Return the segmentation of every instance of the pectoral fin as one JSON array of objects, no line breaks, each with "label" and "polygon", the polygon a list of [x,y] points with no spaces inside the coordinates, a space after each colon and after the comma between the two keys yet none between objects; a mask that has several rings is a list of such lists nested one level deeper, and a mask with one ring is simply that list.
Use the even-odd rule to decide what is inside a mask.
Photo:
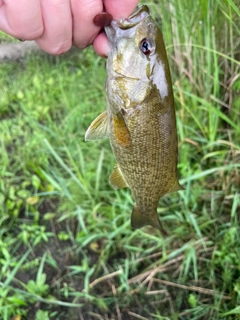
[{"label": "pectoral fin", "polygon": [[126,183],[125,179],[122,174],[121,170],[118,165],[119,164],[116,164],[112,173],[109,178],[110,184],[111,182],[112,187],[117,189],[119,188],[123,188],[128,187],[127,183]]},{"label": "pectoral fin", "polygon": [[85,136],[85,141],[90,140],[97,140],[104,139],[109,137],[109,124],[107,111],[105,111],[99,115],[91,124],[87,130]]},{"label": "pectoral fin", "polygon": [[113,123],[113,131],[115,138],[120,145],[127,148],[131,146],[131,141],[130,134],[123,116],[121,112],[120,112],[116,115],[114,115],[112,119]]},{"label": "pectoral fin", "polygon": [[135,229],[140,228],[146,225],[150,225],[157,229],[159,229],[165,236],[166,234],[166,233],[164,229],[162,227],[160,221],[158,217],[157,211],[152,213],[153,214],[143,214],[139,208],[138,208],[135,203],[132,213],[131,218],[131,227]]}]

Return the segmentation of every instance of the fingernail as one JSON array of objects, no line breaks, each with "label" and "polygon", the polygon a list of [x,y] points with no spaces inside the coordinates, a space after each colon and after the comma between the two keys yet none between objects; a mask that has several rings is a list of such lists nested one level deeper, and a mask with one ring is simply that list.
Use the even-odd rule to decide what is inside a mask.
[{"label": "fingernail", "polygon": [[101,12],[103,13],[98,14],[95,16],[93,21],[95,25],[102,28],[106,26],[110,25],[110,24],[113,19],[111,14],[110,16],[110,14],[106,12]]}]

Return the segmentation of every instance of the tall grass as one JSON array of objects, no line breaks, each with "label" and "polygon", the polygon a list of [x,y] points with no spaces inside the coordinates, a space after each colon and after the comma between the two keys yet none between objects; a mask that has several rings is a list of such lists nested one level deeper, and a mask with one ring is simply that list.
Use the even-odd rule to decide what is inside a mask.
[{"label": "tall grass", "polygon": [[147,1],[163,32],[173,78],[179,141],[179,176],[186,190],[165,196],[160,202],[158,210],[160,218],[168,236],[163,238],[157,230],[147,227],[140,230],[131,230],[129,220],[133,202],[129,190],[114,191],[107,181],[115,162],[107,140],[85,143],[84,134],[91,121],[105,109],[104,82],[106,76],[105,62],[88,49],[81,52],[74,50],[68,54],[55,58],[42,54],[29,57],[22,61],[1,64],[0,73],[0,311],[2,319],[84,319],[238,319],[240,299],[239,275],[240,247],[239,229],[240,147],[240,99],[240,53],[239,49],[240,35],[239,4],[230,0],[178,1]]}]

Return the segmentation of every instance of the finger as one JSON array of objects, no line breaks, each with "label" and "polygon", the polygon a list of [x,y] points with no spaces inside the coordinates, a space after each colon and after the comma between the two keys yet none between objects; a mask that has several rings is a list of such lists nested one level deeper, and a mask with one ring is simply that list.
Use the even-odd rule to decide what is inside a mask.
[{"label": "finger", "polygon": [[51,54],[56,55],[63,53],[67,51],[71,48],[72,44],[72,19],[71,12],[70,1],[62,0],[41,0],[41,6],[44,25],[44,30],[42,36],[36,40],[37,45],[45,51]]},{"label": "finger", "polygon": [[104,0],[104,4],[106,12],[110,13],[113,17],[113,19],[117,20],[121,18],[126,18],[132,13],[136,6],[138,2],[137,0]]},{"label": "finger", "polygon": [[103,11],[103,5],[101,0],[91,0],[87,1],[83,0],[71,0],[71,6],[73,14],[73,39],[74,45],[80,48],[84,48],[93,43],[93,41],[99,32],[100,28],[93,24],[93,20],[96,15]]},{"label": "finger", "polygon": [[43,31],[43,23],[42,19],[41,12],[40,0],[7,0],[1,1],[0,8],[0,29],[5,32],[15,37],[24,39],[29,40],[35,39],[41,35]]},{"label": "finger", "polygon": [[[113,16],[113,19],[117,20],[117,19],[126,17],[126,18],[132,13],[138,2],[137,0],[106,0],[104,1],[104,5],[106,12],[107,12]],[[97,54],[103,57],[107,57],[110,51],[110,48],[109,43],[105,34],[104,33],[100,33],[95,39],[93,43],[94,50],[95,50]]]},{"label": "finger", "polygon": [[95,39],[93,43],[93,46],[96,53],[102,57],[105,58],[107,57],[110,51],[110,48],[108,40],[104,32],[101,32]]}]

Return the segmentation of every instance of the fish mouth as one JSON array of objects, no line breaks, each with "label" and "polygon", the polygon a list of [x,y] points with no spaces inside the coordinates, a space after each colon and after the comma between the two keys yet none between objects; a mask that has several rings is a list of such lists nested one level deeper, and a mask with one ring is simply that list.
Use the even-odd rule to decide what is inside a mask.
[{"label": "fish mouth", "polygon": [[128,36],[128,32],[124,32],[133,28],[136,26],[148,16],[149,16],[150,12],[149,8],[145,5],[142,5],[137,7],[134,11],[127,19],[125,18],[119,19],[121,20],[115,21],[113,20],[110,25],[105,27],[105,32],[110,43],[110,45],[115,41],[113,40],[117,38],[121,38],[123,31],[126,37],[130,37],[131,37],[132,33],[133,32],[129,32],[129,36]]},{"label": "fish mouth", "polygon": [[118,22],[118,27],[122,29],[128,29],[133,27],[143,20],[146,19],[144,18],[150,14],[150,11],[148,7],[149,6],[144,5],[140,6],[139,5],[129,17],[128,19],[120,19]]}]

